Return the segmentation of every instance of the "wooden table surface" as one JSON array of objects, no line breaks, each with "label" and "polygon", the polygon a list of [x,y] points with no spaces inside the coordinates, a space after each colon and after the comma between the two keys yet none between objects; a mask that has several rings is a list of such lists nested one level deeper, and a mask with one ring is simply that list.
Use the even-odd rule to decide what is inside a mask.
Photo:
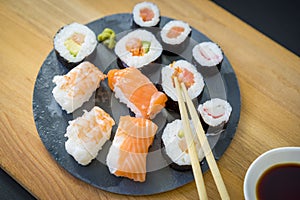
[{"label": "wooden table surface", "polygon": [[[32,194],[40,199],[198,199],[196,187],[194,182],[172,191],[156,195],[135,197],[118,195],[103,191],[75,178],[59,166],[52,158],[44,146],[36,130],[32,110],[32,102],[35,79],[44,60],[53,48],[52,40],[55,33],[61,26],[75,21],[84,24],[111,14],[131,12],[134,5],[139,1],[122,0],[98,1],[75,0],[71,1],[51,0],[20,0],[16,1],[2,0],[0,4],[1,14],[0,51],[0,90],[0,166]],[[300,58],[295,55],[210,1],[189,0],[185,1],[177,0],[153,1],[160,7],[161,15],[184,20],[221,46],[232,65],[236,73],[239,83],[242,101],[240,121],[235,136],[226,152],[218,162],[219,167],[230,195],[232,199],[243,199],[243,182],[246,171],[253,160],[264,152],[273,148],[285,146],[300,146]],[[204,177],[209,199],[220,199],[210,172],[206,172]]]}]

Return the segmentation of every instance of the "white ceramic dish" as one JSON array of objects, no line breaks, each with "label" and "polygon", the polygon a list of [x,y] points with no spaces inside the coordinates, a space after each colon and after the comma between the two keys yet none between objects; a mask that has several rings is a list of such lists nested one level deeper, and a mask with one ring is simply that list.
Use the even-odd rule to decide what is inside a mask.
[{"label": "white ceramic dish", "polygon": [[257,158],[250,166],[246,173],[244,181],[244,196],[246,200],[253,200],[257,199],[256,194],[256,185],[260,177],[263,173],[264,172],[272,166],[277,165],[275,164],[290,163],[299,163],[300,165],[300,147],[280,147],[282,148],[278,148],[270,150],[264,153]]}]

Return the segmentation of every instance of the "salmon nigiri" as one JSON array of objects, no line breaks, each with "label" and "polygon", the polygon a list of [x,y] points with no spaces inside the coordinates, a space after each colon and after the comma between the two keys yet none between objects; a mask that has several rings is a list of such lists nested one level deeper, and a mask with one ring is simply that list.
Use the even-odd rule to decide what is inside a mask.
[{"label": "salmon nigiri", "polygon": [[157,125],[151,121],[147,119],[141,118],[136,118],[128,116],[121,116],[118,128],[112,144],[106,159],[110,172],[117,176],[126,177],[135,181],[144,182],[146,178],[146,159],[148,152],[148,148],[152,143],[157,130]]},{"label": "salmon nigiri", "polygon": [[109,71],[108,76],[108,83],[110,88],[115,92],[115,96],[123,103],[124,103],[135,113],[136,117],[140,117],[153,119],[157,113],[158,113],[165,107],[165,103],[168,99],[164,93],[158,91],[151,81],[137,69],[132,67],[121,69],[122,70],[114,69]]}]

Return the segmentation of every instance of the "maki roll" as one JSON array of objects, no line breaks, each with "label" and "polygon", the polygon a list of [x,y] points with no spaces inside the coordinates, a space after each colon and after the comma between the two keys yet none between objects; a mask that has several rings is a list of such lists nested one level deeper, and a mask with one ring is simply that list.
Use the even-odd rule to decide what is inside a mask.
[{"label": "maki roll", "polygon": [[228,121],[230,117],[232,109],[231,105],[226,101],[218,98],[214,98],[210,100],[209,100],[204,103],[199,105],[198,108],[199,113],[200,113],[203,126],[204,130],[207,130],[209,126],[212,129],[208,131],[210,132],[217,132],[223,129]]},{"label": "maki roll", "polygon": [[192,51],[193,57],[197,64],[203,67],[209,67],[217,66],[219,70],[220,69],[222,61],[223,61],[223,53],[221,49],[216,43],[210,42],[202,42],[194,47]]},{"label": "maki roll", "polygon": [[89,100],[93,93],[100,85],[100,81],[107,77],[95,66],[91,63],[86,61],[80,64],[67,73],[67,74],[62,76],[58,75],[53,78],[53,81],[56,85],[52,92],[55,99],[59,104],[62,108],[62,109],[67,111],[67,113],[71,113],[78,108],[85,102]]},{"label": "maki roll", "polygon": [[99,150],[101,150],[105,142],[110,139],[112,127],[115,123],[108,113],[96,106],[89,112],[85,111],[85,112],[82,116],[70,121],[66,131],[65,137],[69,138],[65,143],[65,147],[67,152],[74,157],[77,162],[82,165],[86,165],[90,163],[97,155]]},{"label": "maki roll", "polygon": [[166,50],[173,53],[178,54],[183,51],[188,44],[189,40],[189,37],[188,37],[191,32],[191,30],[190,26],[186,23],[182,21],[177,20],[173,20],[165,24],[160,33],[160,36],[162,40],[163,44],[164,50]]},{"label": "maki roll", "polygon": [[[162,136],[163,148],[162,147],[163,154],[166,159],[166,160],[170,162],[170,167],[174,168],[174,169],[182,171],[189,170],[191,169],[191,161],[190,157],[188,153],[188,145],[190,144],[186,144],[186,139],[184,138],[185,136],[183,130],[183,124],[181,120],[177,119],[172,122],[167,124],[163,132]],[[192,123],[190,123],[191,128],[196,149],[199,161],[203,160],[204,156],[204,153],[202,149],[199,141],[197,138],[195,128],[194,128]]]},{"label": "maki roll", "polygon": [[187,89],[189,95],[191,99],[193,99],[200,95],[203,89],[204,85],[203,77],[202,76],[192,64],[184,60],[179,60],[173,62],[167,66],[163,67],[161,72],[162,78],[162,87],[165,93],[174,101],[178,101],[177,99],[176,90],[173,79],[175,77],[177,77],[179,82],[184,83]]},{"label": "maki roll", "polygon": [[58,59],[62,64],[68,68],[72,68],[77,65],[81,62],[95,50],[97,43],[96,36],[94,32],[86,26],[81,24],[76,23],[72,23],[61,28],[56,34],[54,38],[54,48]]},{"label": "maki roll", "polygon": [[158,24],[160,20],[160,15],[159,8],[154,3],[148,2],[142,2],[137,4],[136,4],[133,10],[133,20],[135,24],[133,24],[137,27],[152,27],[158,25]]},{"label": "maki roll", "polygon": [[118,57],[122,62],[121,68],[128,67],[132,67],[139,68],[144,66],[154,61],[159,58],[162,52],[162,47],[155,37],[151,32],[144,30],[139,29],[129,33],[122,38],[118,41],[115,47],[115,52]]}]

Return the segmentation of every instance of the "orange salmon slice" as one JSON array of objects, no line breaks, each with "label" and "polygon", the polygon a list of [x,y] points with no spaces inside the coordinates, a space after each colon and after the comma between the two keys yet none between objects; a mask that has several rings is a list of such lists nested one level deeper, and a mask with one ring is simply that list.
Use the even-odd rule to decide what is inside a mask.
[{"label": "orange salmon slice", "polygon": [[[157,130],[157,125],[151,121],[147,119],[130,117],[131,116],[121,116],[118,128],[111,148],[118,148],[118,155],[114,154],[113,156],[119,156],[116,165],[118,166],[110,166],[118,169],[113,173],[117,176],[120,176],[129,178],[135,181],[144,182],[146,178],[146,159],[148,152],[149,147],[152,143]],[[112,159],[111,157],[107,159]]]},{"label": "orange salmon slice", "polygon": [[135,107],[140,111],[141,117],[146,118],[151,118],[157,114],[162,109],[165,107],[165,103],[168,99],[164,93],[158,91],[151,81],[137,69],[132,67],[120,70],[113,70],[109,71],[108,76],[108,82],[110,89],[115,90],[116,85],[122,92],[124,97],[126,97],[130,103],[134,104]]}]

